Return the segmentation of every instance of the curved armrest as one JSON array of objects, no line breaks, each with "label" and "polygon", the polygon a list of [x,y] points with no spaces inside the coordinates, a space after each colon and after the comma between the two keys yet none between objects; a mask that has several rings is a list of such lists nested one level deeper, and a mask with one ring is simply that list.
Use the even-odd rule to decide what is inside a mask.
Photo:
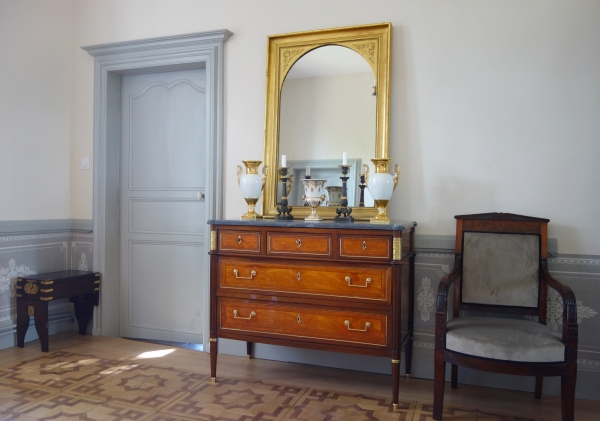
[{"label": "curved armrest", "polygon": [[462,255],[456,255],[453,269],[449,274],[442,278],[438,287],[436,308],[435,331],[435,353],[441,352],[445,349],[447,324],[447,310],[448,294],[451,286],[454,282],[460,276],[462,268]]},{"label": "curved armrest", "polygon": [[[441,314],[446,315],[447,311],[447,306],[448,294],[451,286],[454,282],[460,275],[462,266],[461,262],[462,260],[462,255],[457,255],[455,259],[455,263],[453,269],[449,274],[442,278],[439,284],[437,295],[436,314]],[[446,320],[444,316],[444,325]]]},{"label": "curved armrest", "polygon": [[541,267],[541,273],[542,279],[546,281],[547,285],[557,291],[561,297],[563,302],[563,326],[562,339],[566,346],[574,351],[573,353],[567,352],[576,362],[576,355],[578,336],[577,307],[575,296],[571,288],[552,277],[549,272],[547,266],[547,261],[543,260]]}]

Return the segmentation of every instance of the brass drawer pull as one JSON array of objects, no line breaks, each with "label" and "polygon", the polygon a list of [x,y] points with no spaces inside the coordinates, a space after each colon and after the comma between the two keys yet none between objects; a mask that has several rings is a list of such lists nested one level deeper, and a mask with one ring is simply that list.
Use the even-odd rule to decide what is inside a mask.
[{"label": "brass drawer pull", "polygon": [[296,242],[296,243],[299,248],[302,244],[302,243],[301,239],[297,239]]},{"label": "brass drawer pull", "polygon": [[345,280],[348,284],[348,286],[353,287],[366,288],[372,281],[372,279],[370,278],[366,278],[366,284],[364,285],[355,285],[351,284],[351,277],[346,275]]},{"label": "brass drawer pull", "polygon": [[234,269],[233,271],[234,275],[235,273],[236,279],[246,279],[250,280],[258,273],[254,270],[252,270],[250,274],[250,277],[246,277],[238,276],[238,272],[239,273],[238,269]]},{"label": "brass drawer pull", "polygon": [[363,329],[356,329],[350,328],[350,322],[349,320],[345,320],[344,323],[350,331],[357,331],[366,332],[371,325],[370,321],[365,323],[365,328]]},{"label": "brass drawer pull", "polygon": [[256,313],[253,311],[251,312],[249,317],[239,317],[238,314],[238,310],[233,310],[234,318],[239,319],[246,320],[250,320],[251,318],[256,316]]},{"label": "brass drawer pull", "polygon": [[298,282],[301,281],[301,276],[300,272],[297,272],[297,280]]},{"label": "brass drawer pull", "polygon": [[240,244],[241,244],[242,240],[242,238],[243,237],[239,236],[237,238],[237,243]]},{"label": "brass drawer pull", "polygon": [[367,246],[366,241],[363,241],[362,245],[362,249],[365,250],[366,250]]}]

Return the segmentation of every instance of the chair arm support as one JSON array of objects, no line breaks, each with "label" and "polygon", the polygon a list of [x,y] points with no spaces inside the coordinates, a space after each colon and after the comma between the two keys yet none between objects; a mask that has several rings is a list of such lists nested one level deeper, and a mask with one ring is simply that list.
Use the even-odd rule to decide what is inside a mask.
[{"label": "chair arm support", "polygon": [[443,314],[445,315],[447,312],[447,304],[448,296],[450,288],[456,279],[460,276],[462,267],[461,263],[462,257],[461,255],[457,255],[455,259],[455,263],[453,268],[451,272],[442,278],[439,284],[437,295],[436,308],[436,313]]},{"label": "chair arm support", "polygon": [[541,273],[542,279],[546,282],[548,286],[557,291],[561,297],[563,302],[563,322],[562,341],[567,347],[567,360],[574,360],[576,363],[576,359],[578,336],[577,305],[575,296],[571,288],[552,277],[549,272],[547,266],[547,261],[543,259],[541,266]]},{"label": "chair arm support", "polygon": [[[438,289],[436,306],[435,331],[435,349],[436,354],[444,351],[446,344],[447,314],[448,294],[451,286],[460,275],[462,268],[461,259],[462,261],[462,255],[456,255],[453,270],[447,275],[441,279]],[[441,353],[437,358],[443,358]]]}]

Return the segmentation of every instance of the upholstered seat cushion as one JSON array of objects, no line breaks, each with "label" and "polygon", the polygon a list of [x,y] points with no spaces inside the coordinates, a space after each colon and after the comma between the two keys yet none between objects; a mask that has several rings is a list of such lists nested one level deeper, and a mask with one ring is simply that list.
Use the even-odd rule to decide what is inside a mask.
[{"label": "upholstered seat cushion", "polygon": [[447,323],[448,329],[446,337],[446,349],[475,356],[500,360],[531,362],[555,362],[564,361],[564,352],[565,348],[561,341],[561,334],[542,324],[525,320],[506,319],[479,317],[456,317]]}]

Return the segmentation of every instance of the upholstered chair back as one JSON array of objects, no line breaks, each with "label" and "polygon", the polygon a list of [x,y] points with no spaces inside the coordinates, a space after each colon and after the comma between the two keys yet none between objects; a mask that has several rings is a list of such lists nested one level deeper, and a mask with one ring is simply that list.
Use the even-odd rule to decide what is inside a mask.
[{"label": "upholstered chair back", "polygon": [[534,308],[538,307],[540,280],[540,235],[484,232],[463,232],[462,302],[466,304],[481,304],[485,305],[527,307]]}]

